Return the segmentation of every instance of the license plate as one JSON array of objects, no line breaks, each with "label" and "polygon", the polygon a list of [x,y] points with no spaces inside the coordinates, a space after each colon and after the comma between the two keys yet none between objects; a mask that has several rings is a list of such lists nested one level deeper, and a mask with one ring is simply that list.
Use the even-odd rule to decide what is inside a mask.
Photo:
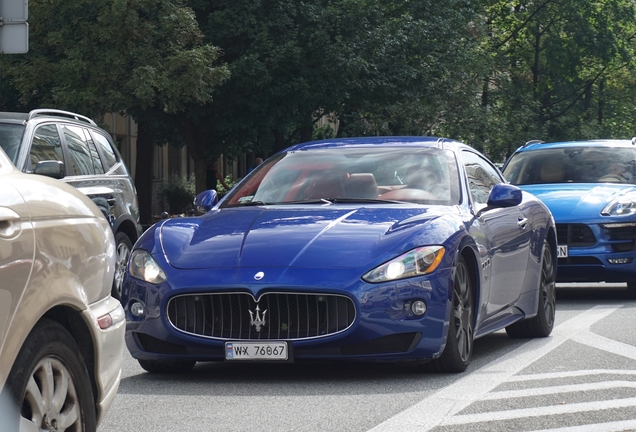
[{"label": "license plate", "polygon": [[288,351],[287,342],[281,341],[276,341],[272,342],[225,342],[225,356],[226,360],[288,360]]},{"label": "license plate", "polygon": [[558,245],[557,248],[557,258],[567,258],[568,256],[568,246],[566,245]]}]

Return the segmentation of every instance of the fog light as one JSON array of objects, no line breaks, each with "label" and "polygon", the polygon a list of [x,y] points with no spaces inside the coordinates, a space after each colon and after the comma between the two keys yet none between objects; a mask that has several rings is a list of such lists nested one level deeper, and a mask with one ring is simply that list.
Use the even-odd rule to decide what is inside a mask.
[{"label": "fog light", "polygon": [[611,264],[627,264],[632,262],[633,260],[633,258],[609,258],[608,261]]},{"label": "fog light", "polygon": [[415,300],[411,306],[411,310],[413,314],[417,316],[421,316],[425,313],[427,309],[426,304],[424,301],[420,300]]},{"label": "fog light", "polygon": [[145,307],[143,303],[139,302],[136,302],[131,305],[130,310],[131,314],[136,317],[140,317],[144,315],[145,313]]}]

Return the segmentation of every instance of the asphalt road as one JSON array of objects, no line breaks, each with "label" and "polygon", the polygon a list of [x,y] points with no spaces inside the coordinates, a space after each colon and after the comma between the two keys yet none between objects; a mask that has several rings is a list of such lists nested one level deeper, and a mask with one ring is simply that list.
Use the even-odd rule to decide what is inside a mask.
[{"label": "asphalt road", "polygon": [[407,432],[412,431],[567,431],[586,432],[636,430],[636,301],[626,299],[622,288],[576,287],[561,285],[558,290],[556,327],[549,339],[511,340],[504,331],[476,340],[473,360],[467,372],[453,375],[433,374],[395,364],[287,364],[283,365],[245,364],[198,364],[191,373],[180,375],[157,375],[145,373],[126,352],[119,395],[98,432],[147,431],[339,431]]}]

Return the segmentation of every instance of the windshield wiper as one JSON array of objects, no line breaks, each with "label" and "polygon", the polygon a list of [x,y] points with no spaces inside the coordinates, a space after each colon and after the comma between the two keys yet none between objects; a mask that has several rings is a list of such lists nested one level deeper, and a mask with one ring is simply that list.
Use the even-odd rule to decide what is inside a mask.
[{"label": "windshield wiper", "polygon": [[240,203],[235,206],[257,206],[265,205],[269,204],[262,201],[247,201],[249,202]]},{"label": "windshield wiper", "polygon": [[364,198],[350,198],[344,197],[346,198],[335,198],[329,201],[336,203],[381,203],[379,204],[394,203],[401,204],[406,203],[405,201],[391,200],[382,199]]}]

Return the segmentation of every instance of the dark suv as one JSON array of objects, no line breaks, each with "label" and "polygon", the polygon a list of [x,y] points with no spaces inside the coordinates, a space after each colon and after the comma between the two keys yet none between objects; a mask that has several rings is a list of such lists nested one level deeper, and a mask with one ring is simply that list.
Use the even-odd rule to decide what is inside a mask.
[{"label": "dark suv", "polygon": [[18,169],[24,172],[44,175],[61,180],[74,186],[92,199],[103,212],[114,232],[117,250],[117,256],[112,295],[118,299],[121,297],[121,287],[126,264],[132,246],[143,231],[139,221],[139,211],[136,190],[132,179],[110,135],[102,129],[91,119],[81,115],[65,111],[50,109],[37,109],[27,113],[0,113],[0,145]]}]

